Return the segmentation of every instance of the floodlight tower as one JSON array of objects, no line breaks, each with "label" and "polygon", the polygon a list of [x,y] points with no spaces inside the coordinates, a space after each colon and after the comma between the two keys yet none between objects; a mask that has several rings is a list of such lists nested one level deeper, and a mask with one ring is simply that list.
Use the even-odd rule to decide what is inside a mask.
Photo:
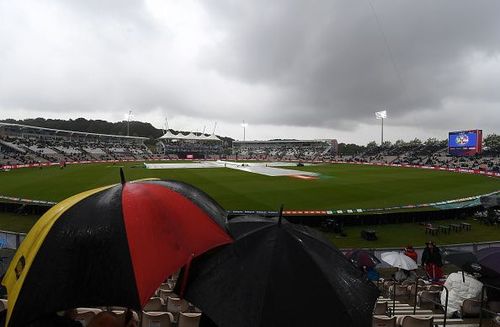
[{"label": "floodlight tower", "polygon": [[384,111],[375,112],[376,119],[381,120],[381,146],[382,146],[384,141],[383,130],[383,123],[385,118],[386,120],[387,116],[387,112],[386,110],[382,110]]},{"label": "floodlight tower", "polygon": [[132,115],[132,110],[129,110],[127,117],[127,136],[129,136],[130,124],[130,119]]},{"label": "floodlight tower", "polygon": [[243,128],[243,141],[247,140],[246,139],[246,128],[248,125],[248,123],[245,123],[244,119],[243,122],[241,125]]}]

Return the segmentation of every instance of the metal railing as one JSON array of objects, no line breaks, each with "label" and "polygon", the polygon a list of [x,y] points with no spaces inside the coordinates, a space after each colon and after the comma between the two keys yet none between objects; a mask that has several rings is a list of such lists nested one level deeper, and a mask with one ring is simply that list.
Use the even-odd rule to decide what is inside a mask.
[{"label": "metal railing", "polygon": [[17,249],[26,236],[26,234],[22,233],[7,231],[0,230],[0,248],[8,248]]},{"label": "metal railing", "polygon": [[485,301],[485,293],[486,289],[490,289],[500,291],[500,287],[495,286],[486,284],[483,284],[483,286],[481,292],[481,297],[480,314],[479,327],[482,327],[483,319],[483,312],[486,312],[495,315],[499,314],[498,313],[494,311],[488,309],[484,307]]},{"label": "metal railing", "polygon": [[[444,306],[441,302],[434,301],[433,299],[427,298],[425,299],[429,302],[440,307],[444,310],[443,325],[441,326],[445,327],[446,326],[447,318],[448,302],[449,296],[449,291],[447,287],[443,285],[435,283],[431,283],[431,285],[435,285],[441,287],[446,292],[445,295],[445,302]],[[417,302],[418,292],[418,288],[419,284],[418,283],[420,280],[425,282],[425,280],[421,278],[417,278],[414,285],[415,285],[414,306],[413,310],[413,314],[416,314]]]}]

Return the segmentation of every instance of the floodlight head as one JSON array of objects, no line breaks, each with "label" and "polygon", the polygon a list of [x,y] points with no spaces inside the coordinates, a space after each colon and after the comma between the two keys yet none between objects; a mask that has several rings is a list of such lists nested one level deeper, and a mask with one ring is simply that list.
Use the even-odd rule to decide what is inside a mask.
[{"label": "floodlight head", "polygon": [[386,110],[382,110],[384,111],[375,112],[376,119],[386,119],[387,117],[387,112]]},{"label": "floodlight head", "polygon": [[129,112],[125,114],[125,118],[126,120],[130,120],[133,116],[132,114],[132,110],[129,111]]},{"label": "floodlight head", "polygon": [[241,125],[241,126],[245,128],[248,127],[248,123],[243,122]]}]

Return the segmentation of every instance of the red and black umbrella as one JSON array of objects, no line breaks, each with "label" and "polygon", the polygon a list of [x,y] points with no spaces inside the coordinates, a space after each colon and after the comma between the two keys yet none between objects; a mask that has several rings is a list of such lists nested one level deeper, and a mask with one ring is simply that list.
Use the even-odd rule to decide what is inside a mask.
[{"label": "red and black umbrella", "polygon": [[218,246],[232,242],[231,237],[225,232],[226,213],[216,202],[203,192],[187,184],[171,181],[150,180],[116,185],[91,190],[66,199],[49,210],[35,225],[20,246],[2,282],[7,287],[9,300],[8,305],[7,326],[22,326],[44,315],[67,309],[85,306],[120,306],[140,310],[161,283],[180,268],[189,263],[192,258]]}]

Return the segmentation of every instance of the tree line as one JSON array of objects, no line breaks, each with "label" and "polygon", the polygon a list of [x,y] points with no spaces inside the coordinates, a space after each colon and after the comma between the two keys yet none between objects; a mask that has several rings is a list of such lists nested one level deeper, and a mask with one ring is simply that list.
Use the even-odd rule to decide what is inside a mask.
[{"label": "tree line", "polygon": [[[424,141],[417,138],[409,141],[398,140],[393,143],[389,141],[385,141],[382,145],[377,144],[374,140],[365,145],[359,145],[351,143],[339,143],[338,148],[338,153],[344,155],[357,155],[369,150],[377,149],[381,150],[388,149],[395,147],[413,149],[420,147],[425,147],[436,150],[446,148],[448,144],[448,140],[439,140],[435,138],[430,138]],[[500,135],[494,134],[490,134],[483,138],[483,151],[492,154],[500,154]]]},{"label": "tree line", "polygon": [[[94,133],[118,135],[127,135],[127,121],[113,122],[115,123],[102,120],[88,120],[84,118],[80,118],[67,120],[55,119],[36,118],[32,119],[15,120],[11,119],[2,120],[2,122],[57,129]],[[339,143],[338,148],[338,153],[345,155],[357,155],[371,149],[380,148],[381,150],[393,147],[400,147],[414,148],[422,146],[437,148],[445,148],[447,145],[447,140],[439,140],[435,138],[430,138],[424,141],[416,138],[410,141],[398,140],[393,143],[389,141],[385,141],[381,146],[374,141],[370,142],[366,145],[360,145],[352,143]],[[164,131],[155,127],[149,123],[137,121],[130,121],[130,136],[137,136],[146,137],[155,140],[163,135]],[[500,154],[500,135],[490,134],[483,138],[484,150],[496,154]],[[232,138],[221,137],[226,145],[230,145]],[[172,131],[176,133],[179,131]]]}]

